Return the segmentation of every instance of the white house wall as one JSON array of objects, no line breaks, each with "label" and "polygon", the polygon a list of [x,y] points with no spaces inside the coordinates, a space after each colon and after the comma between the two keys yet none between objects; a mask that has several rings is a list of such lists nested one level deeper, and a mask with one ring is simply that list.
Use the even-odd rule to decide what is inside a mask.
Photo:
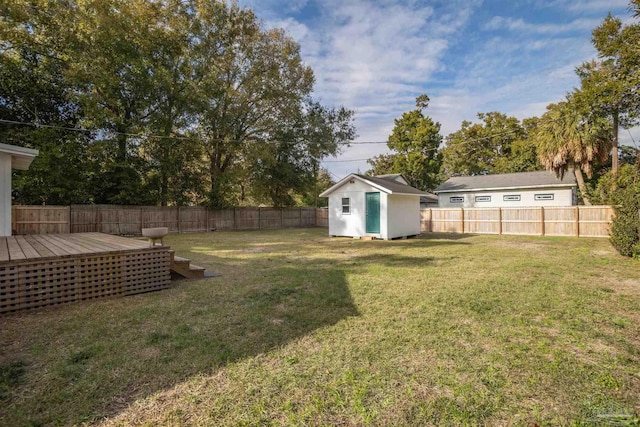
[{"label": "white house wall", "polygon": [[12,162],[11,155],[3,153],[0,153],[0,236],[11,236],[11,176]]},{"label": "white house wall", "polygon": [[[438,208],[470,208],[493,207],[526,207],[549,206],[571,206],[577,204],[574,188],[538,188],[536,189],[523,189],[492,191],[459,192],[443,193],[438,194]],[[535,196],[541,194],[553,194],[553,200],[535,200]],[[503,196],[520,195],[520,201],[504,201]],[[476,201],[476,196],[490,196],[492,201]],[[451,203],[451,197],[464,197],[463,203]]]},{"label": "white house wall", "polygon": [[[329,223],[329,234],[333,236],[342,236],[359,237],[367,235],[366,231],[365,192],[380,192],[380,234],[375,237],[387,238],[387,202],[386,193],[382,192],[378,189],[354,178],[353,183],[347,182],[329,195],[329,205],[328,209]],[[350,198],[350,214],[342,214],[342,198]]]},{"label": "white house wall", "polygon": [[388,195],[388,215],[391,219],[388,223],[388,238],[394,238],[406,236],[417,235],[421,234],[420,227],[420,196]]}]

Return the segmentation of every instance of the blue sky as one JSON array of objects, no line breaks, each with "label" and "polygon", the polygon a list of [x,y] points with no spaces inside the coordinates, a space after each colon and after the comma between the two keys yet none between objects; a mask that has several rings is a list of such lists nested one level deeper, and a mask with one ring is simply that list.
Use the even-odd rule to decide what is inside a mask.
[{"label": "blue sky", "polygon": [[[426,113],[441,123],[444,136],[458,129],[463,120],[475,121],[477,112],[499,111],[522,119],[543,113],[547,104],[557,101],[579,83],[574,71],[575,67],[596,55],[590,41],[592,31],[609,12],[626,22],[630,20],[627,0],[524,0],[502,1],[460,0],[427,1],[403,0],[240,0],[241,5],[251,7],[267,27],[283,27],[301,46],[302,58],[313,68],[316,78],[315,95],[324,105],[343,106],[356,110],[357,141],[385,141],[394,126],[393,120],[415,107],[415,97],[426,92],[432,100]],[[358,144],[346,149],[336,158],[327,158],[323,165],[338,179],[351,172],[365,172],[369,167],[364,159],[387,152],[386,144]]]}]

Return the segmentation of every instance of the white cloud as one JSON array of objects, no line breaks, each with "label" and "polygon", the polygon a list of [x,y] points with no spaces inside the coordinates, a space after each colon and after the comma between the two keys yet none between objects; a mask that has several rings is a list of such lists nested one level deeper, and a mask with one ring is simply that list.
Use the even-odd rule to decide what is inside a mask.
[{"label": "white cloud", "polygon": [[561,24],[555,23],[547,24],[526,22],[521,18],[515,18],[498,16],[494,16],[484,27],[485,30],[498,30],[521,31],[543,34],[556,34],[575,31],[587,30],[591,30],[601,23],[601,18],[594,19],[584,18],[576,19],[568,23]]}]

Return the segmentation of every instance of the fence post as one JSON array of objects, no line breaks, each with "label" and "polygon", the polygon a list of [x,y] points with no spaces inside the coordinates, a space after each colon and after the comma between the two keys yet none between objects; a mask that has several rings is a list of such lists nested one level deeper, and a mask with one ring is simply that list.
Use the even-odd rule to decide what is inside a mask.
[{"label": "fence post", "polygon": [[300,207],[299,210],[299,223],[298,227],[301,228],[302,226],[302,207]]},{"label": "fence post", "polygon": [[432,217],[433,215],[432,208],[429,208],[428,228],[428,231],[431,232],[432,232]]},{"label": "fence post", "polygon": [[501,207],[498,207],[498,227],[499,225],[498,234],[501,235],[502,235],[502,211]]},{"label": "fence post", "polygon": [[96,215],[96,232],[101,232],[102,228],[102,222],[101,205],[98,205]]},{"label": "fence post", "polygon": [[233,230],[235,231],[237,230],[236,217],[236,209],[237,208],[233,207]]},{"label": "fence post", "polygon": [[575,226],[574,224],[575,232],[575,237],[579,237],[580,235],[580,231],[579,233],[580,227],[580,222],[579,218],[580,218],[579,212],[579,208],[577,205],[575,208]]},{"label": "fence post", "polygon": [[70,206],[67,206],[66,210],[67,220],[67,224],[68,230],[67,228],[67,233],[71,233],[71,210]]},{"label": "fence post", "polygon": [[178,229],[178,233],[181,234],[182,227],[181,224],[181,213],[180,206],[178,206],[177,209],[177,217]]},{"label": "fence post", "polygon": [[541,206],[540,208],[541,212],[541,236],[545,236],[545,216],[544,207]]},{"label": "fence post", "polygon": [[280,225],[280,229],[284,228],[283,227],[283,216],[284,208],[280,208],[280,218],[281,222]]},{"label": "fence post", "polygon": [[142,206],[139,211],[140,219],[140,228],[139,232],[141,236],[142,234],[142,228],[144,228],[143,221],[144,214],[143,211],[144,208]]},{"label": "fence post", "polygon": [[461,220],[460,218],[461,226],[461,233],[463,233],[463,235],[465,231],[464,222],[464,209],[462,208],[460,208]]},{"label": "fence post", "polygon": [[258,207],[258,230],[259,230],[263,229],[261,227],[261,207]]}]

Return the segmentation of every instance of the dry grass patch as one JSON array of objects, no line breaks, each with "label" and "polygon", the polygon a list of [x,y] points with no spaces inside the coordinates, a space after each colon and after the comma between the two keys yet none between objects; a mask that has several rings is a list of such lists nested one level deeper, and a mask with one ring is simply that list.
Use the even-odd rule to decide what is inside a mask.
[{"label": "dry grass patch", "polygon": [[385,242],[327,238],[323,229],[172,235],[167,240],[180,255],[223,275],[212,279],[178,282],[167,291],[117,300],[102,301],[4,317],[0,340],[0,425],[102,424],[107,425],[510,425],[584,425],[631,421],[640,411],[640,263],[613,254],[606,240],[544,237],[429,235],[419,239]]}]

